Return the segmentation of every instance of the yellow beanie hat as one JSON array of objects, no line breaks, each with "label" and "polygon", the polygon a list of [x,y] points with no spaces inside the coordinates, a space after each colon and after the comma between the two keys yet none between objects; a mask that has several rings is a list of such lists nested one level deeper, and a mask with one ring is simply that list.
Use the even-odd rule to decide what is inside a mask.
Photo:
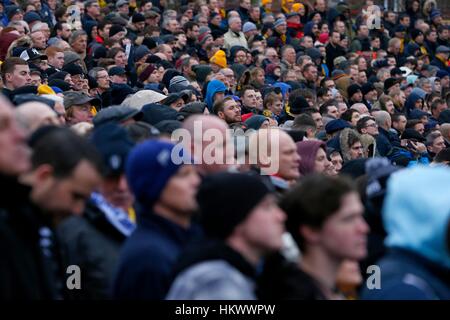
[{"label": "yellow beanie hat", "polygon": [[222,68],[227,68],[227,64],[226,55],[224,51],[223,50],[219,50],[210,58],[210,62],[218,65]]},{"label": "yellow beanie hat", "polygon": [[272,3],[272,0],[262,0],[262,4],[263,6],[269,3]]},{"label": "yellow beanie hat", "polygon": [[41,85],[39,86],[38,87],[38,93],[39,95],[46,94],[56,94],[52,88],[50,86],[46,85]]},{"label": "yellow beanie hat", "polygon": [[294,3],[292,6],[292,10],[296,12],[298,12],[300,8],[301,8],[305,9],[304,5],[301,3]]}]

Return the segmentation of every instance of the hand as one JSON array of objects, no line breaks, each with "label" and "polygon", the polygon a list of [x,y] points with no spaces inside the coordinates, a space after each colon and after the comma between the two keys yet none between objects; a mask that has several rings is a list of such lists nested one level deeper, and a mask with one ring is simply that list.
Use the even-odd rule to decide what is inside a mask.
[{"label": "hand", "polygon": [[420,153],[422,154],[423,153],[427,152],[427,148],[426,147],[423,143],[411,141],[411,143],[416,150]]},{"label": "hand", "polygon": [[122,41],[122,43],[125,47],[127,44],[131,44],[131,40],[128,38],[123,38]]}]

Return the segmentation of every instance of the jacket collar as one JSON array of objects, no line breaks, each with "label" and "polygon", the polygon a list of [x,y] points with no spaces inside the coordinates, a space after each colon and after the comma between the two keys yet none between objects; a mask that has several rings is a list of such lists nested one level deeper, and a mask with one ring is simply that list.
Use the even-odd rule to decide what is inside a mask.
[{"label": "jacket collar", "polygon": [[191,223],[191,225],[187,228],[184,227],[166,218],[161,216],[154,212],[142,214],[139,214],[143,209],[139,207],[137,209],[138,213],[137,218],[137,222],[138,228],[142,228],[156,230],[166,234],[180,244],[184,244],[188,241],[193,237],[200,234],[200,229],[195,223]]}]

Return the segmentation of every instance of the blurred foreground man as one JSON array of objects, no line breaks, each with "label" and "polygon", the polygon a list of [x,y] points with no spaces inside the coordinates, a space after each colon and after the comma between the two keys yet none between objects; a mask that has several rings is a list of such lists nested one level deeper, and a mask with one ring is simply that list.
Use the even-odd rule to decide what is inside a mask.
[{"label": "blurred foreground man", "polygon": [[[2,189],[8,193],[3,197],[0,212],[0,246],[3,256],[0,262],[0,298],[5,299],[62,299],[64,295],[64,275],[66,270],[60,265],[58,245],[53,229],[63,219],[72,214],[81,214],[87,198],[100,181],[101,163],[94,147],[67,129],[52,127],[41,128],[29,140],[34,152],[31,158],[31,170],[29,170],[29,161],[23,137],[11,115],[11,108],[5,104],[0,104],[1,113],[0,118],[5,125],[0,139],[3,151],[0,166],[2,173],[8,175],[1,179]],[[17,174],[21,174],[18,181]]]},{"label": "blurred foreground man", "polygon": [[[201,213],[201,223],[208,238],[200,244],[194,245],[182,255],[176,271],[178,275],[175,280],[168,295],[168,299],[185,300],[242,300],[256,299],[256,269],[266,255],[281,248],[284,229],[285,213],[276,205],[276,198],[269,184],[265,184],[259,176],[235,173],[218,173],[205,178],[197,196]],[[251,193],[245,192],[252,189]]]},{"label": "blurred foreground man", "polygon": [[[129,185],[135,196],[139,206],[137,213],[137,228],[127,240],[123,247],[113,285],[113,297],[120,299],[163,299],[169,289],[173,266],[183,247],[192,239],[199,235],[199,229],[191,220],[192,214],[198,208],[195,196],[200,179],[193,165],[189,164],[177,163],[172,156],[175,146],[171,143],[161,141],[149,140],[139,145],[130,153],[126,166],[126,174]],[[186,157],[186,153],[176,153]]]}]

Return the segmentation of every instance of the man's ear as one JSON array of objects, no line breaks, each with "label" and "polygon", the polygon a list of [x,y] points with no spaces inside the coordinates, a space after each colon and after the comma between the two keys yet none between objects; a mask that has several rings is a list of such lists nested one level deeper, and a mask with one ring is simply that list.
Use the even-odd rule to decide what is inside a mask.
[{"label": "man's ear", "polygon": [[305,240],[307,244],[315,244],[319,242],[320,240],[320,231],[311,227],[305,225],[301,225],[299,231],[300,233]]},{"label": "man's ear", "polygon": [[225,115],[223,111],[219,111],[217,114],[218,117],[223,120],[225,119]]},{"label": "man's ear", "polygon": [[34,175],[37,182],[42,182],[46,180],[50,177],[52,176],[54,171],[52,166],[48,164],[43,164],[34,170]]},{"label": "man's ear", "polygon": [[12,75],[11,73],[5,73],[4,78],[5,78],[5,82],[11,81]]}]

